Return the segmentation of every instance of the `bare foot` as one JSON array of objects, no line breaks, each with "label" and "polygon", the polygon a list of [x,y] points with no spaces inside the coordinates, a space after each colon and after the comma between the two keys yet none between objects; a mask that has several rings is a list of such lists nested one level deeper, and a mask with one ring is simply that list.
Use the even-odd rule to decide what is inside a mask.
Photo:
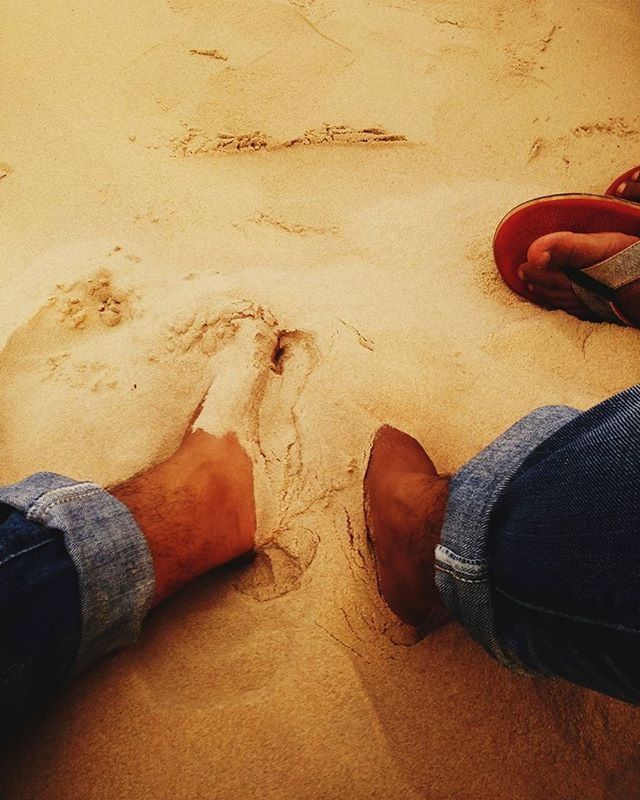
[{"label": "bare foot", "polygon": [[192,414],[189,429],[176,452],[165,461],[110,490],[133,514],[149,543],[156,575],[156,589],[154,603],[158,603],[185,583],[203,573],[253,551],[256,537],[256,484],[263,484],[258,462],[251,457],[256,421],[254,399],[262,396],[278,340],[272,324],[261,317],[242,316],[248,310],[241,304],[229,311],[236,324],[228,326],[234,338],[214,354],[209,365],[212,379],[207,393]]},{"label": "bare foot", "polygon": [[219,438],[199,429],[187,434],[178,450],[164,462],[111,489],[110,493],[128,507],[148,542],[152,554],[156,579],[154,605],[200,574],[252,551],[254,547],[256,523],[251,462],[233,433]]},{"label": "bare foot", "polygon": [[[529,248],[526,263],[520,266],[519,275],[528,285],[539,304],[546,308],[563,310],[583,320],[602,321],[599,317],[576,296],[569,278],[560,270],[564,265],[581,269],[603,261],[640,240],[638,237],[613,232],[608,233],[581,234],[569,232],[556,232],[542,237],[533,242]],[[618,289],[616,305],[629,321],[640,327],[640,281]]]},{"label": "bare foot", "polygon": [[640,202],[640,170],[637,170],[631,177],[629,180],[620,184],[616,191],[617,196],[627,200],[638,202]]},{"label": "bare foot", "polygon": [[364,481],[365,509],[369,537],[374,551],[379,591],[391,610],[405,622],[420,627],[426,632],[448,621],[449,617],[439,598],[434,579],[435,548],[439,541],[448,493],[449,479],[438,475],[432,461],[414,438],[390,426],[383,426],[376,435]]}]

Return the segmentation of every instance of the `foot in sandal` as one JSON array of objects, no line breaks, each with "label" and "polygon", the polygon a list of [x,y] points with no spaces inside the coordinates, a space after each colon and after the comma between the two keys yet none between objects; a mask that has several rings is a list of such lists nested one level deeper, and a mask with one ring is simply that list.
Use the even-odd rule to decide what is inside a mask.
[{"label": "foot in sandal", "polygon": [[[561,231],[548,234],[537,239],[529,247],[526,262],[519,267],[518,275],[527,285],[535,300],[545,308],[563,310],[581,319],[594,321],[608,319],[606,304],[601,298],[605,295],[594,295],[583,285],[577,285],[581,278],[577,271],[588,270],[585,274],[593,276],[600,286],[610,292],[609,305],[622,321],[640,328],[640,246],[635,246],[640,238],[622,233],[597,233],[589,234]],[[612,281],[606,279],[607,269],[613,277]],[[566,273],[567,268],[575,270],[571,277]],[[594,273],[591,267],[599,272]]]}]

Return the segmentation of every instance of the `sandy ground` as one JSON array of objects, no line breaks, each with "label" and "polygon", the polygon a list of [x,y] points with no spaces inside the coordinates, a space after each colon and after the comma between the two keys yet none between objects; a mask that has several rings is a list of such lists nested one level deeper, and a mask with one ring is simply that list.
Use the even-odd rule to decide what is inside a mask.
[{"label": "sandy ground", "polygon": [[[498,667],[454,625],[419,642],[384,609],[375,592],[361,509],[361,485],[370,436],[385,421],[417,435],[442,470],[453,470],[522,414],[541,404],[561,402],[585,408],[637,380],[640,339],[635,332],[541,311],[511,295],[495,276],[489,245],[496,221],[519,200],[559,191],[602,191],[614,176],[640,160],[640,10],[635,0],[429,2],[413,0],[228,0],[114,0],[109,3],[34,0],[2,9],[3,114],[0,119],[0,195],[4,239],[0,260],[0,482],[13,481],[42,468],[109,485],[170,454],[209,385],[208,418],[224,429],[238,429],[253,449],[263,492],[259,559],[251,569],[207,576],[153,614],[139,644],[86,675],[12,746],[0,769],[0,795],[9,799],[183,798],[504,800],[640,798],[639,712],[589,692],[515,676]],[[259,344],[266,336],[279,340],[280,360],[275,369]]]}]

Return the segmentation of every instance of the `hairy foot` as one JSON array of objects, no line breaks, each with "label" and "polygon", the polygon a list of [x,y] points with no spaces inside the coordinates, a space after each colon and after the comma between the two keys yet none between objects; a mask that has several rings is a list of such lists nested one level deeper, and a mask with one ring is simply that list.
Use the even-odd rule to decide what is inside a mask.
[{"label": "hairy foot", "polygon": [[128,507],[146,538],[152,554],[156,579],[154,605],[200,574],[252,551],[254,547],[256,523],[253,489],[252,464],[233,433],[218,437],[199,429],[188,433],[176,453],[160,464],[111,489],[111,493]]},{"label": "hairy foot", "polygon": [[[268,515],[263,508],[268,487],[255,444],[257,420],[254,404],[260,403],[272,366],[278,338],[270,319],[260,315],[251,316],[253,309],[242,303],[230,306],[226,313],[230,319],[224,327],[232,340],[215,351],[209,363],[211,382],[206,394],[192,414],[188,430],[176,452],[163,462],[110,491],[130,509],[149,543],[156,575],[156,603],[198,575],[253,551],[255,546],[258,513],[263,527],[270,531]],[[257,493],[263,502],[256,503]]]},{"label": "hairy foot", "polygon": [[[640,240],[638,237],[613,232],[607,233],[581,234],[569,232],[556,232],[542,237],[533,242],[529,248],[526,263],[520,266],[519,275],[528,285],[539,304],[548,309],[561,309],[583,320],[600,321],[599,317],[576,296],[569,278],[560,270],[564,265],[582,269],[603,261]],[[640,327],[640,281],[618,289],[616,305],[629,321]]]},{"label": "hairy foot", "polygon": [[374,551],[379,592],[393,612],[406,623],[420,627],[426,632],[448,621],[449,617],[439,598],[434,579],[435,548],[439,541],[448,493],[449,480],[438,475],[432,461],[414,438],[390,426],[384,426],[376,434],[364,480],[365,512],[369,537]]},{"label": "hairy foot", "polygon": [[617,196],[627,200],[638,202],[640,202],[640,168],[632,175],[630,179],[622,183],[617,187],[616,192]]}]

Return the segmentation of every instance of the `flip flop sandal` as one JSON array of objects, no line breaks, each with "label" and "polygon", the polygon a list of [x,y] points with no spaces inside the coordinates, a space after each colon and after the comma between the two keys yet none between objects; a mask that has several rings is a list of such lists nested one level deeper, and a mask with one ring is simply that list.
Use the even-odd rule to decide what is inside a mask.
[{"label": "flip flop sandal", "polygon": [[[640,180],[640,175],[636,176],[636,173],[640,173],[640,166],[636,166],[626,172],[617,178],[614,181],[605,192],[605,195],[617,197],[617,190],[621,184],[632,180],[636,181]],[[636,200],[631,202],[637,202]]]},{"label": "flip flop sandal", "polygon": [[[538,198],[521,204],[508,213],[499,224],[494,235],[493,250],[496,265],[505,282],[514,292],[535,303],[535,296],[517,274],[518,268],[526,262],[528,249],[532,242],[544,235],[558,231],[571,231],[577,233],[617,232],[640,237],[640,204],[614,197],[584,194],[565,194]],[[580,299],[605,320],[619,324],[632,325],[614,305],[615,290],[640,278],[640,243],[636,243],[608,259],[585,269],[563,267],[562,271],[570,278],[575,292]]]}]

